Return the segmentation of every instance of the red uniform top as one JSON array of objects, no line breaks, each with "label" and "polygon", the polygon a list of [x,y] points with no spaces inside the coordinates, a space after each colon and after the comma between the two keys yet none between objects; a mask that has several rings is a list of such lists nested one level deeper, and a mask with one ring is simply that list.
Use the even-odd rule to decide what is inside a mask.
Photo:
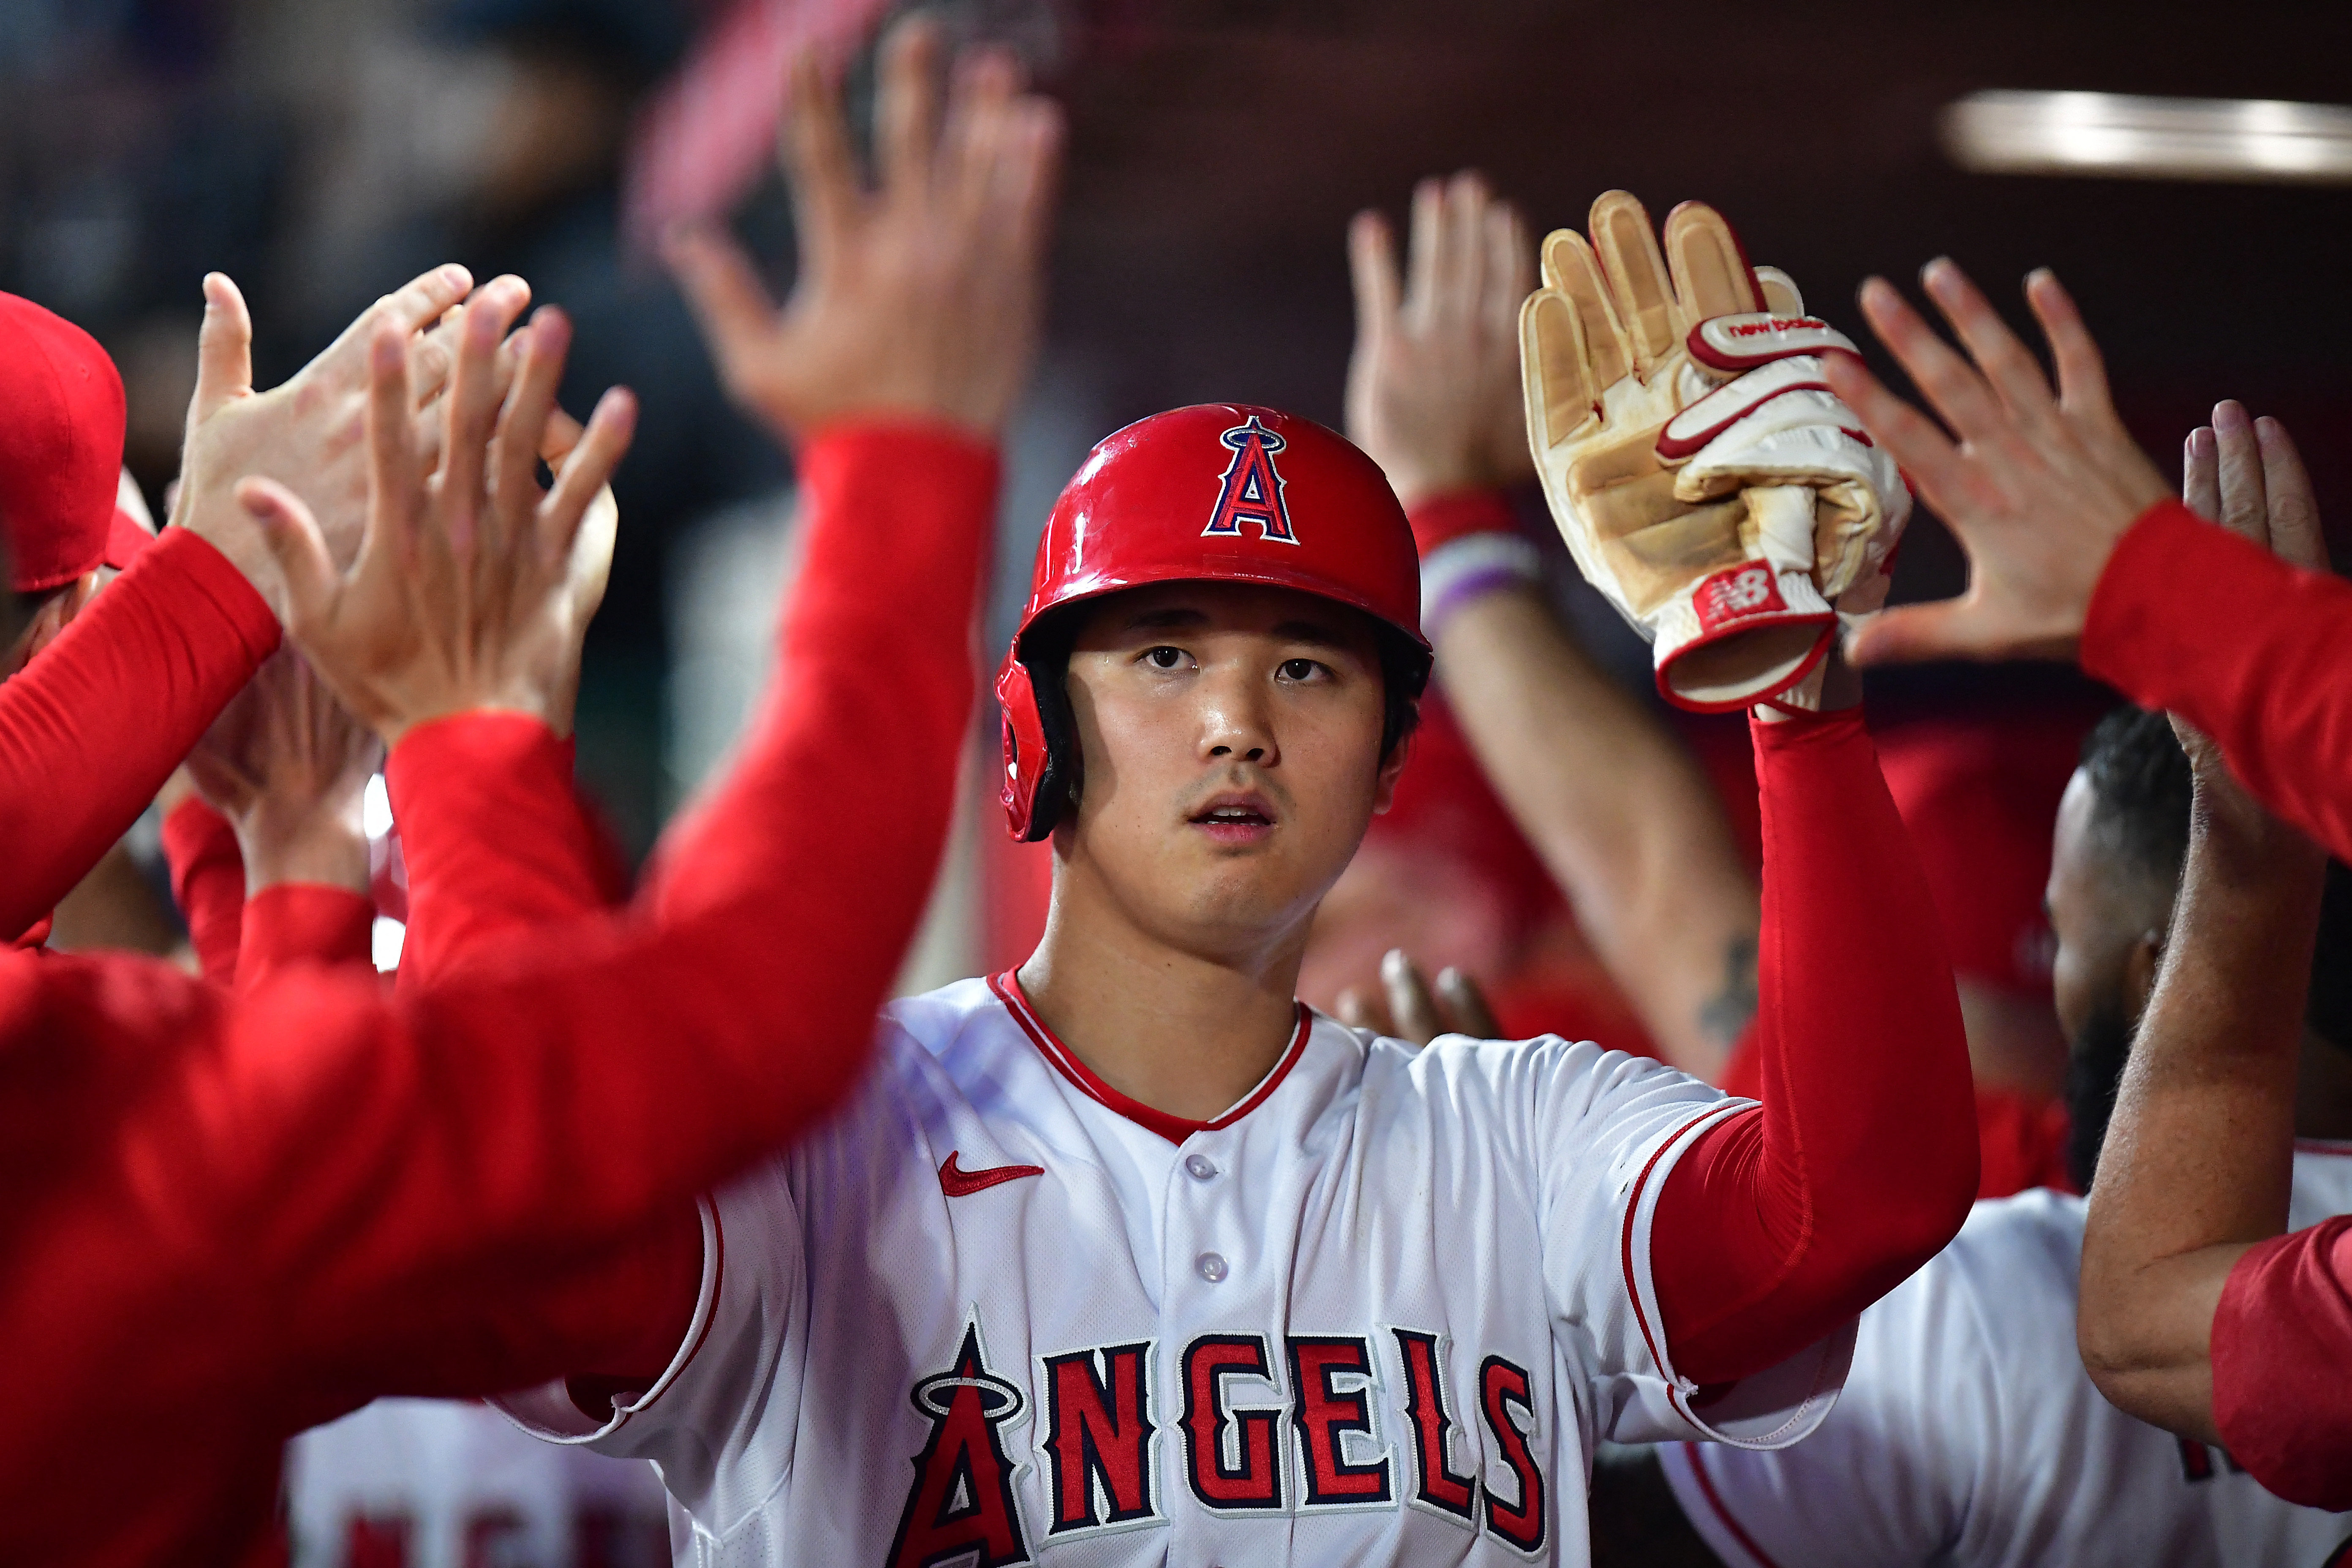
[{"label": "red uniform top", "polygon": [[[0,1476],[11,1563],[174,1563],[267,1561],[273,1554],[278,1452],[287,1435],[381,1394],[484,1394],[629,1355],[572,1302],[604,1299],[646,1254],[636,1237],[824,1112],[861,1071],[873,1021],[921,910],[944,836],[974,688],[969,628],[997,480],[990,451],[927,433],[877,428],[835,434],[806,452],[807,557],[782,638],[787,681],[772,689],[735,770],[672,859],[667,899],[517,944],[443,987],[394,999],[372,977],[297,968],[236,996],[152,961],[0,956],[0,1342],[12,1346]],[[478,713],[417,728],[393,753],[396,773],[472,779],[559,743],[521,716]]]},{"label": "red uniform top", "polygon": [[0,687],[0,843],[8,847],[0,882],[0,942],[14,942],[27,933],[130,827],[219,711],[279,644],[279,626],[271,611],[225,557],[205,541],[181,529],[171,529],[93,600],[57,640]]},{"label": "red uniform top", "polygon": [[[2145,707],[2175,711],[2217,742],[2235,776],[2270,809],[2309,834],[2339,859],[2352,859],[2352,583],[2293,566],[2169,500],[2149,510],[2120,541],[2090,604],[2080,647],[2084,668]],[[2232,1456],[2278,1497],[2338,1511],[2352,1507],[2352,1220],[2333,1222],[2256,1246],[2231,1272],[2211,1329],[2214,1418]]]},{"label": "red uniform top", "polygon": [[[1757,726],[1755,745],[1764,801],[1765,884],[1759,1061],[1765,1106],[1718,1123],[1675,1166],[1656,1209],[1652,1258],[1657,1295],[1680,1368],[1706,1384],[1727,1383],[1774,1365],[1820,1340],[1939,1250],[1958,1229],[1977,1186],[1965,1037],[1931,900],[1857,711]],[[395,816],[406,789],[464,790],[482,813],[457,847],[433,840],[458,819],[455,809],[430,813],[439,830],[401,822],[409,858],[413,942],[443,921],[487,945],[516,927],[580,919],[596,900],[562,775],[544,766],[501,780],[394,773]],[[675,1347],[689,1314],[650,1266],[604,1300],[608,1336]],[[698,1246],[699,1224],[680,1215],[673,1248]],[[605,1413],[575,1382],[574,1397],[598,1416]],[[446,955],[461,945],[436,936],[427,950]],[[637,1369],[642,1389],[668,1358]]]}]

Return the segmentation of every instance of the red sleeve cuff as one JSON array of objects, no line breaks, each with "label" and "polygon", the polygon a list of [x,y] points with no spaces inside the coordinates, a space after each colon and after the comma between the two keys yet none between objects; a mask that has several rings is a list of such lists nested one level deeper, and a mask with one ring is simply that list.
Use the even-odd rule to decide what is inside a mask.
[{"label": "red sleeve cuff", "polygon": [[1424,559],[1447,543],[1473,534],[1484,532],[1517,532],[1518,521],[1506,493],[1487,487],[1445,492],[1419,500],[1406,511],[1420,555]]},{"label": "red sleeve cuff", "polygon": [[2214,1418],[2231,1456],[2273,1494],[2288,1501],[2336,1511],[2352,1510],[2352,1215],[2259,1244],[2239,1259],[2225,1286],[2211,1331]]},{"label": "red sleeve cuff", "polygon": [[249,987],[280,970],[300,964],[351,966],[372,964],[373,907],[366,898],[347,889],[311,884],[276,884],[253,896],[246,904],[237,978],[239,988]]},{"label": "red sleeve cuff", "polygon": [[282,630],[273,610],[236,566],[210,542],[183,528],[166,528],[154,545],[142,552],[132,569],[153,574],[171,570],[214,605],[247,648],[256,663],[274,653],[282,639]]}]

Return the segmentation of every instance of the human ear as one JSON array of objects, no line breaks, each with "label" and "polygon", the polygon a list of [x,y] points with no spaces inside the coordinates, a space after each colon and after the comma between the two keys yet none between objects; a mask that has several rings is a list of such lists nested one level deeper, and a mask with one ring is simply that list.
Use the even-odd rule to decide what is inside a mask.
[{"label": "human ear", "polygon": [[1372,808],[1374,816],[1385,814],[1392,806],[1396,785],[1412,752],[1414,736],[1409,731],[1381,763],[1377,776]]}]

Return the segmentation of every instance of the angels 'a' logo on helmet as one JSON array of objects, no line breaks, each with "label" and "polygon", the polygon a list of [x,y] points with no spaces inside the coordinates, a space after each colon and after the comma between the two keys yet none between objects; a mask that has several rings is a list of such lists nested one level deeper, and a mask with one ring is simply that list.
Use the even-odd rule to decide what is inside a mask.
[{"label": "angels 'a' logo on helmet", "polygon": [[1218,500],[1202,536],[1242,535],[1245,522],[1256,524],[1264,540],[1297,544],[1283,493],[1286,482],[1276,468],[1273,456],[1286,447],[1286,437],[1265,426],[1254,414],[1245,424],[1224,431],[1219,439],[1234,453],[1223,472]]}]

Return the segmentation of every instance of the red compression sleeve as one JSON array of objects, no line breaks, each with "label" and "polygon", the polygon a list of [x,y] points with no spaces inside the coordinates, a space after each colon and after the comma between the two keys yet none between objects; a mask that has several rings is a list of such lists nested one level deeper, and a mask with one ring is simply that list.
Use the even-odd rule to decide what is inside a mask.
[{"label": "red compression sleeve", "polygon": [[203,979],[224,986],[235,983],[245,902],[246,878],[237,839],[228,821],[201,799],[192,796],[174,808],[163,824],[162,841],[171,876],[173,893],[188,928]]},{"label": "red compression sleeve", "polygon": [[573,784],[573,748],[536,720],[520,714],[487,712],[418,726],[404,736],[387,762],[387,784],[407,866],[409,910],[397,984],[404,989],[444,978],[472,960],[495,952],[504,937],[580,918],[616,902],[617,890],[600,871],[603,856],[596,831]]},{"label": "red compression sleeve", "polygon": [[1653,1227],[1652,1272],[1675,1367],[1700,1384],[1725,1384],[1769,1368],[1816,1342],[1911,1274],[1955,1235],[1977,1191],[1979,1157],[1966,1039],[1933,901],[1879,770],[1859,709],[1753,727],[1762,810],[1764,878],[1757,1051],[1762,1105],[1711,1127],[1674,1167],[1660,1195]]},{"label": "red compression sleeve", "polygon": [[[2011,1089],[1978,1087],[1973,1093],[1979,1152],[1979,1199],[2006,1197],[2039,1185],[2070,1193],[2075,1190],[2068,1167],[2069,1121],[2064,1105],[2043,1102]],[[1717,1085],[1728,1095],[1761,1100],[1763,1095],[1757,1029],[1753,1022],[1737,1042]]]},{"label": "red compression sleeve", "polygon": [[247,989],[289,966],[306,964],[352,968],[373,973],[373,905],[367,898],[345,888],[288,882],[265,888],[246,903],[236,984]]},{"label": "red compression sleeve", "polygon": [[2200,519],[2176,500],[2152,507],[2120,541],[2093,595],[2079,647],[2083,668],[2148,708],[2175,711],[2214,739],[2237,776],[2263,804],[2320,841],[2338,858],[2352,859],[2352,583],[2291,566],[2250,542]]},{"label": "red compression sleeve", "polygon": [[278,624],[263,600],[217,550],[184,530],[170,529],[95,598],[56,641],[0,688],[0,842],[9,846],[5,874],[0,876],[0,940],[12,940],[49,911],[131,826],[214,718],[278,644]]},{"label": "red compression sleeve", "polygon": [[2226,1284],[2210,1332],[2214,1417],[2230,1455],[2274,1495],[2292,1502],[2336,1511],[2352,1510],[2352,1215],[2259,1244],[2239,1260]]}]

